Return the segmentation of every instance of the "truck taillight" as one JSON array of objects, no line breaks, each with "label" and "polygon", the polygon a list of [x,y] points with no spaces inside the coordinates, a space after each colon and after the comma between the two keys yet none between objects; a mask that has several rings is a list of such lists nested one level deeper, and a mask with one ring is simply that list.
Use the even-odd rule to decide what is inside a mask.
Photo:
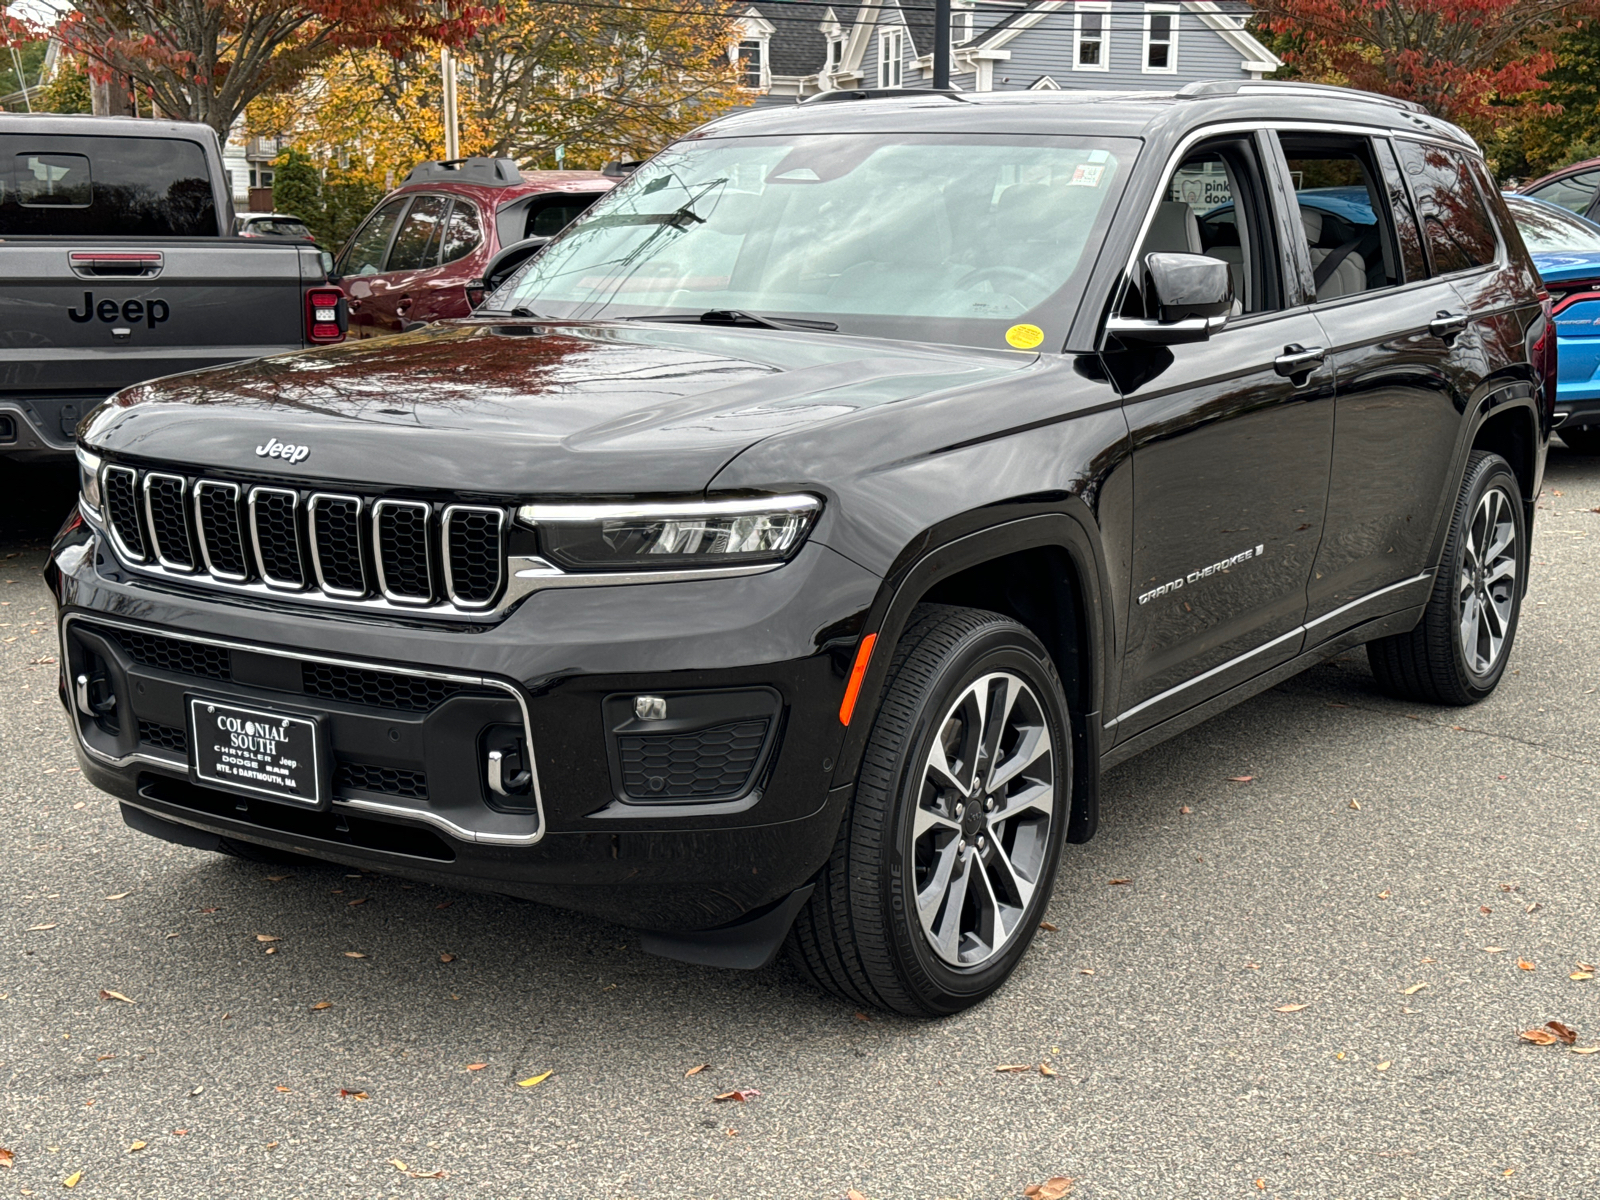
[{"label": "truck taillight", "polygon": [[309,289],[306,294],[306,341],[315,344],[328,344],[342,341],[348,327],[346,300],[341,291],[329,288]]}]

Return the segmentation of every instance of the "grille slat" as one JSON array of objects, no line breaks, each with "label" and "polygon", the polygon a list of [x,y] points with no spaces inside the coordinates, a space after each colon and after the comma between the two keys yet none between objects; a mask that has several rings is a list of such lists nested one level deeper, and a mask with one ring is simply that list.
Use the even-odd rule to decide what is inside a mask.
[{"label": "grille slat", "polygon": [[411,604],[430,603],[433,597],[432,570],[429,552],[430,506],[424,502],[381,500],[374,507],[374,530],[375,556],[380,587],[386,597],[394,601]]},{"label": "grille slat", "polygon": [[305,586],[307,578],[300,547],[298,493],[285,489],[257,487],[250,492],[249,503],[252,536],[257,569],[263,581],[273,586],[299,589]]},{"label": "grille slat", "polygon": [[102,478],[102,492],[111,527],[124,552],[136,561],[145,561],[147,554],[137,498],[138,475],[130,468],[118,466],[106,466]]},{"label": "grille slat", "polygon": [[187,481],[183,476],[151,472],[145,476],[144,485],[146,514],[152,549],[160,565],[183,571],[193,571],[195,564],[185,500]]},{"label": "grille slat", "polygon": [[156,563],[164,570],[261,590],[262,586],[373,606],[470,613],[491,610],[507,591],[511,518],[507,508],[354,495],[232,481],[108,464],[100,476],[105,518],[117,555],[130,564]]},{"label": "grille slat", "polygon": [[246,581],[249,577],[249,566],[240,511],[241,488],[233,483],[204,480],[197,484],[195,490],[195,514],[203,562],[210,573],[218,578],[235,581]]}]

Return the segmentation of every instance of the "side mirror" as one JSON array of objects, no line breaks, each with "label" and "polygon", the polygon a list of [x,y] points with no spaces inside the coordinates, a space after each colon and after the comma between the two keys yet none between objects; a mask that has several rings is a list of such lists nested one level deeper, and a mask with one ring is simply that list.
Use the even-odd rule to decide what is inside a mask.
[{"label": "side mirror", "polygon": [[319,258],[322,269],[326,278],[331,281],[335,278],[334,273],[334,268],[335,262],[334,257],[329,251],[319,251]]},{"label": "side mirror", "polygon": [[538,236],[524,239],[504,247],[491,258],[485,268],[480,279],[467,284],[469,300],[474,308],[478,307],[486,297],[502,286],[524,262],[546,246],[553,238],[546,236]]},{"label": "side mirror", "polygon": [[1144,264],[1151,299],[1159,314],[1157,318],[1111,318],[1106,328],[1125,342],[1169,345],[1206,340],[1225,325],[1235,303],[1229,263],[1208,256],[1184,253],[1152,253],[1145,256]]}]

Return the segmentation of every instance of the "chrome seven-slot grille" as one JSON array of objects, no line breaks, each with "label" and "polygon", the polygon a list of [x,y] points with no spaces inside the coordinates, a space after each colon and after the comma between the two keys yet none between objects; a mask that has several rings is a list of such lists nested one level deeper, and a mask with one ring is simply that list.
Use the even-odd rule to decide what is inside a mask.
[{"label": "chrome seven-slot grille", "polygon": [[101,487],[107,521],[123,555],[135,564],[156,564],[164,571],[236,585],[260,585],[285,593],[319,594],[336,600],[378,601],[419,608],[442,604],[469,611],[490,608],[501,593],[505,574],[506,511],[493,507],[387,498],[208,479],[112,464],[103,469]]}]

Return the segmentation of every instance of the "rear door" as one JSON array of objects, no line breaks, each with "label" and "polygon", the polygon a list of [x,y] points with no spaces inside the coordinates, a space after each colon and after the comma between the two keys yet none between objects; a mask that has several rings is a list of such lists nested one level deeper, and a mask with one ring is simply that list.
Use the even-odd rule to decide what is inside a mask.
[{"label": "rear door", "polygon": [[374,283],[382,274],[399,220],[408,203],[408,197],[399,197],[382,204],[372,212],[343,249],[336,264],[336,273],[349,298],[350,335],[359,338],[372,337],[375,332]]},{"label": "rear door", "polygon": [[400,333],[408,322],[420,319],[415,312],[419,300],[426,302],[430,283],[438,278],[441,241],[450,202],[447,196],[426,193],[412,195],[393,238],[383,272],[371,280],[371,330],[374,335]]},{"label": "rear door", "polygon": [[408,319],[426,322],[470,315],[471,307],[466,295],[466,284],[476,276],[476,254],[482,243],[482,221],[477,205],[471,199],[457,196],[452,202],[442,224],[439,242],[438,267],[421,274],[409,293],[413,301],[408,312]]},{"label": "rear door", "polygon": [[1469,365],[1451,349],[1467,325],[1462,300],[1447,280],[1430,276],[1417,221],[1388,139],[1287,131],[1279,133],[1283,168],[1299,215],[1292,254],[1336,372],[1335,432],[1326,528],[1307,590],[1308,645],[1425,598],[1431,582],[1425,577],[1441,495],[1446,490],[1462,421],[1464,398],[1475,384]]},{"label": "rear door", "polygon": [[[1209,341],[1169,347],[1134,347],[1104,356],[1108,370],[1124,394],[1124,411],[1132,434],[1135,535],[1132,550],[1132,603],[1117,722],[1119,743],[1294,656],[1300,648],[1306,584],[1323,526],[1333,432],[1332,377],[1320,359],[1322,330],[1281,273],[1284,241],[1282,210],[1270,201],[1259,138],[1240,136],[1203,144],[1186,154],[1160,197],[1141,252],[1203,252],[1230,263],[1236,280],[1237,312]],[[1224,226],[1238,233],[1206,246],[1197,225],[1205,215],[1214,238]]]}]

